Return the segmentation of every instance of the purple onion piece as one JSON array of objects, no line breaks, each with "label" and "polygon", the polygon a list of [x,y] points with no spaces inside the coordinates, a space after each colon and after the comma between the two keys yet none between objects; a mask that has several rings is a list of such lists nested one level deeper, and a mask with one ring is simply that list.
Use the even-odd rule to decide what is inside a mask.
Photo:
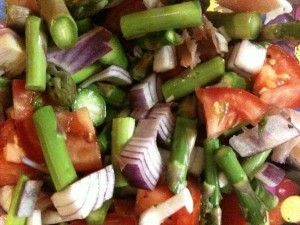
[{"label": "purple onion piece", "polygon": [[293,16],[294,20],[299,21],[300,19],[300,5],[296,7],[295,7],[293,11]]},{"label": "purple onion piece", "polygon": [[244,157],[253,155],[259,152],[265,151],[267,149],[271,149],[275,147],[300,135],[299,130],[291,123],[281,115],[273,115],[268,117],[268,121],[261,134],[259,132],[258,125],[251,129],[246,128],[242,134],[237,135],[230,138],[229,143],[232,147],[240,156]]},{"label": "purple onion piece", "polygon": [[111,51],[111,49],[108,44],[112,36],[111,32],[106,29],[102,27],[98,27],[85,34],[81,36],[75,46],[69,49],[65,49],[63,50],[56,48],[49,49],[47,56],[47,61],[52,63],[70,73],[74,73],[80,70],[85,67],[94,63],[102,56],[106,54]]},{"label": "purple onion piece", "polygon": [[143,119],[146,119],[148,117],[149,111],[150,110],[146,109],[135,108],[131,111],[130,116],[130,117],[134,118],[137,122]]},{"label": "purple onion piece", "polygon": [[300,45],[300,40],[295,39],[291,38],[287,38],[289,37],[279,40],[275,40],[271,41],[271,43],[279,46],[285,50],[293,57],[296,59],[297,59],[295,52],[295,48],[299,45]]},{"label": "purple onion piece", "polygon": [[106,82],[119,86],[125,86],[130,85],[132,84],[132,80],[128,71],[121,67],[113,65],[110,66],[104,70],[90,77],[82,83],[81,82],[80,87],[86,87],[95,82],[102,81]]},{"label": "purple onion piece", "polygon": [[282,169],[276,166],[275,164],[266,162],[261,168],[255,175],[255,177],[261,181],[266,185],[270,187],[275,187],[284,179],[285,175],[285,171]]},{"label": "purple onion piece", "polygon": [[35,205],[43,183],[42,181],[34,180],[30,180],[26,182],[24,189],[22,193],[20,202],[17,214],[20,217],[27,217],[31,216],[35,208]]},{"label": "purple onion piece", "polygon": [[282,14],[278,16],[271,20],[266,24],[264,25],[269,25],[279,23],[285,23],[291,21],[295,20],[294,19],[292,15],[287,13],[283,14]]}]

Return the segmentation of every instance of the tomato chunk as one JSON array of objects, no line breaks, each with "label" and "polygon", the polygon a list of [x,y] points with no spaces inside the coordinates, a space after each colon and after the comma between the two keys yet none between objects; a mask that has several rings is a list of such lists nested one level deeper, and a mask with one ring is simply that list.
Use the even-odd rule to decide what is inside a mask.
[{"label": "tomato chunk", "polygon": [[203,107],[205,115],[207,132],[207,138],[213,138],[217,137],[225,131],[238,125],[242,123],[249,123],[255,125],[262,119],[266,112],[269,107],[264,103],[256,96],[246,91],[239,89],[224,87],[212,87],[208,88],[197,88],[196,90],[197,98],[201,103]]}]

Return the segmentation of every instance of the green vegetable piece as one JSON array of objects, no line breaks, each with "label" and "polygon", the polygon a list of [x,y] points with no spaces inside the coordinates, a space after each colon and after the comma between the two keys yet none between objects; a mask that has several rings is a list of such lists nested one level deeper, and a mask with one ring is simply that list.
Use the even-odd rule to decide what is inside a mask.
[{"label": "green vegetable piece", "polygon": [[211,12],[207,12],[206,15],[211,22],[212,22],[215,27],[224,29],[227,36],[233,39],[247,39],[251,40],[256,39],[259,35],[261,31],[263,23],[262,21],[261,14],[257,12],[247,12],[233,13]]},{"label": "green vegetable piece", "polygon": [[128,59],[124,49],[120,41],[116,35],[112,35],[112,37],[108,44],[111,49],[111,51],[100,58],[99,60],[101,64],[107,67],[107,66],[114,65],[121,67],[125,69],[128,67]]},{"label": "green vegetable piece", "polygon": [[48,76],[47,87],[47,91],[51,99],[60,106],[65,107],[70,107],[75,99],[77,93],[77,89],[76,85],[74,81],[68,72],[62,70],[58,70],[54,64],[48,63],[47,72]]},{"label": "green vegetable piece", "polygon": [[131,76],[132,76],[134,80],[139,81],[146,77],[150,73],[152,72],[153,66],[154,54],[151,52],[146,52],[142,57],[141,59],[140,59],[134,64],[132,69],[131,70]]},{"label": "green vegetable piece", "polygon": [[111,132],[112,128],[111,123],[107,123],[100,132],[98,136],[97,135],[97,140],[101,150],[101,153],[105,154],[109,149],[110,148],[111,140]]},{"label": "green vegetable piece", "polygon": [[234,151],[230,147],[224,146],[217,150],[215,157],[216,161],[218,165],[222,170],[224,172],[230,183],[234,188],[238,196],[240,203],[241,208],[243,211],[246,219],[250,224],[263,225],[267,225],[267,214],[265,206],[262,204],[255,194],[250,184],[246,174],[240,164]]},{"label": "green vegetable piece", "polygon": [[196,120],[193,120],[182,117],[177,116],[175,128],[174,137],[172,143],[171,151],[167,166],[166,182],[170,190],[175,193],[179,193],[187,184],[186,177],[189,165],[189,161],[190,161],[189,157],[192,150],[194,146],[197,135]]},{"label": "green vegetable piece", "polygon": [[117,118],[113,119],[112,125],[111,142],[111,149],[112,153],[111,158],[113,166],[115,170],[115,187],[121,187],[128,186],[128,182],[121,172],[118,164],[117,159],[126,145],[128,141],[129,141],[133,134],[135,129],[135,119],[134,119],[130,117],[120,117],[122,118]]},{"label": "green vegetable piece", "polygon": [[77,41],[78,37],[78,30],[77,25],[73,18],[70,14],[65,4],[64,0],[38,0],[40,7],[40,13],[43,18],[47,21],[48,27],[52,38],[55,44],[60,48],[64,49],[73,47]]},{"label": "green vegetable piece", "polygon": [[139,37],[148,33],[172,29],[200,26],[202,23],[202,15],[201,8],[198,8],[196,4],[192,1],[188,1],[177,4],[150,9],[143,11],[127,14],[121,17],[120,24],[123,35],[126,39],[135,38]]},{"label": "green vegetable piece", "polygon": [[11,106],[12,104],[12,81],[9,79],[3,76],[0,76],[0,107],[2,104],[3,109],[5,109]]},{"label": "green vegetable piece", "polygon": [[198,86],[204,86],[217,80],[222,77],[225,71],[225,65],[224,60],[220,57],[216,57],[208,61],[200,64],[195,67],[196,68],[186,70],[179,76],[175,78],[169,80],[165,82],[162,86],[162,91],[166,101],[167,102],[173,101],[185,96],[194,92],[195,88]]},{"label": "green vegetable piece", "polygon": [[77,72],[71,75],[72,78],[76,84],[78,84],[82,82],[91,76],[103,70],[101,63],[99,62],[95,62],[95,63],[85,67]]},{"label": "green vegetable piece", "polygon": [[36,16],[29,16],[26,21],[25,30],[26,48],[26,83],[25,87],[27,90],[44,92],[46,88],[46,81],[47,61],[46,57],[47,45],[47,39],[45,34],[44,29],[43,23],[41,18]]},{"label": "green vegetable piece", "polygon": [[290,21],[292,22],[281,23],[277,23],[268,25],[263,27],[261,33],[259,37],[262,40],[274,40],[278,39],[289,38],[300,39],[300,22],[298,21]]},{"label": "green vegetable piece", "polygon": [[204,140],[204,173],[205,179],[203,187],[204,189],[204,193],[210,193],[205,195],[204,196],[204,216],[208,222],[209,220],[211,224],[221,224],[221,213],[220,215],[221,210],[220,208],[221,194],[218,177],[217,166],[214,157],[215,152],[220,148],[220,144],[218,139]]},{"label": "green vegetable piece", "polygon": [[104,99],[105,99],[106,103],[111,105],[112,106],[116,107],[120,107],[124,105],[127,96],[127,92],[124,90],[115,85],[106,83],[98,82],[97,85],[100,92]]},{"label": "green vegetable piece", "polygon": [[36,111],[33,115],[33,119],[34,123],[42,149],[49,172],[52,179],[55,187],[57,191],[60,191],[72,183],[77,180],[77,175],[71,160],[66,146],[65,139],[66,139],[65,134],[59,132],[57,125],[57,119],[54,112],[52,106],[44,106]]},{"label": "green vegetable piece", "polygon": [[180,101],[178,110],[177,111],[177,115],[183,117],[191,119],[197,119],[197,111],[198,107],[197,102],[198,102],[195,94],[192,94],[185,97]]},{"label": "green vegetable piece", "polygon": [[104,223],[106,216],[107,213],[109,209],[112,204],[112,199],[108,199],[110,200],[105,201],[101,207],[102,208],[100,208],[96,210],[91,212],[86,219],[87,223],[90,225],[100,225]]},{"label": "green vegetable piece", "polygon": [[75,0],[65,0],[67,6],[70,11],[70,12],[75,19],[82,19],[90,17],[97,14],[100,11],[107,5],[109,1],[107,0],[79,0],[81,1]]},{"label": "green vegetable piece", "polygon": [[77,20],[75,21],[77,25],[78,30],[78,34],[79,36],[93,29],[94,25],[92,19],[90,18],[83,18],[85,19]]},{"label": "green vegetable piece", "polygon": [[242,89],[244,90],[248,90],[250,86],[250,80],[244,77],[239,75],[234,72],[225,72],[219,83],[221,86],[225,86],[229,87]]},{"label": "green vegetable piece", "polygon": [[94,126],[98,126],[102,124],[104,121],[106,117],[106,103],[96,85],[93,84],[85,88],[79,88],[76,96],[72,105],[72,110],[75,111],[79,109],[80,108],[87,107],[90,116],[93,122]]},{"label": "green vegetable piece", "polygon": [[17,184],[14,190],[11,203],[9,209],[5,224],[6,225],[25,225],[26,223],[27,218],[25,217],[18,217],[17,214],[21,198],[26,182],[30,179],[24,174],[20,174]]}]

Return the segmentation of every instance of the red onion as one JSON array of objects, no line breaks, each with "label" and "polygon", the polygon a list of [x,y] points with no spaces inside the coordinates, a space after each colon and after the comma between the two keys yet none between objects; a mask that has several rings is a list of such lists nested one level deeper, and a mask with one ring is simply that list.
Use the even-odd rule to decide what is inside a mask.
[{"label": "red onion", "polygon": [[81,36],[75,46],[69,49],[62,50],[57,48],[49,49],[47,56],[47,61],[52,63],[62,68],[66,71],[70,73],[74,73],[91,64],[95,62],[102,56],[109,52],[111,49],[108,45],[112,35],[110,31],[102,27],[97,27]]},{"label": "red onion", "polygon": [[32,180],[30,180],[26,182],[24,189],[22,193],[17,214],[20,217],[28,217],[32,215],[35,208],[35,205],[43,183],[42,181]]},{"label": "red onion", "polygon": [[80,87],[86,87],[95,82],[102,81],[117,85],[118,86],[126,86],[131,84],[132,82],[132,80],[128,71],[123,68],[118,66],[113,65],[111,66],[110,66],[104,70],[90,77],[86,80],[80,84]]},{"label": "red onion", "polygon": [[264,164],[261,168],[255,175],[255,177],[261,181],[266,185],[270,187],[275,187],[284,179],[285,175],[285,171],[282,169],[276,166],[275,164],[266,162],[268,163],[264,163]]}]

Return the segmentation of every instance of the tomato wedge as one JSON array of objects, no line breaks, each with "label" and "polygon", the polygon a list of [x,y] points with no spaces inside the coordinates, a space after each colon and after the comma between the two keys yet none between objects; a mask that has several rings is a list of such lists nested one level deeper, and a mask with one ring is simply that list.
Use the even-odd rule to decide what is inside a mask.
[{"label": "tomato wedge", "polygon": [[205,115],[206,120],[207,136],[209,138],[213,138],[217,137],[225,131],[236,126],[241,123],[249,123],[255,125],[262,119],[266,112],[269,107],[264,103],[256,96],[244,90],[226,87],[211,87],[209,88],[196,88],[196,94],[198,99],[201,103],[203,107]]},{"label": "tomato wedge", "polygon": [[256,75],[254,76],[253,83],[253,93],[259,96],[262,101],[273,106],[284,108],[296,108],[300,107],[300,66],[295,58],[292,56],[285,50],[276,45],[270,45],[267,50],[267,56],[261,71]]}]

